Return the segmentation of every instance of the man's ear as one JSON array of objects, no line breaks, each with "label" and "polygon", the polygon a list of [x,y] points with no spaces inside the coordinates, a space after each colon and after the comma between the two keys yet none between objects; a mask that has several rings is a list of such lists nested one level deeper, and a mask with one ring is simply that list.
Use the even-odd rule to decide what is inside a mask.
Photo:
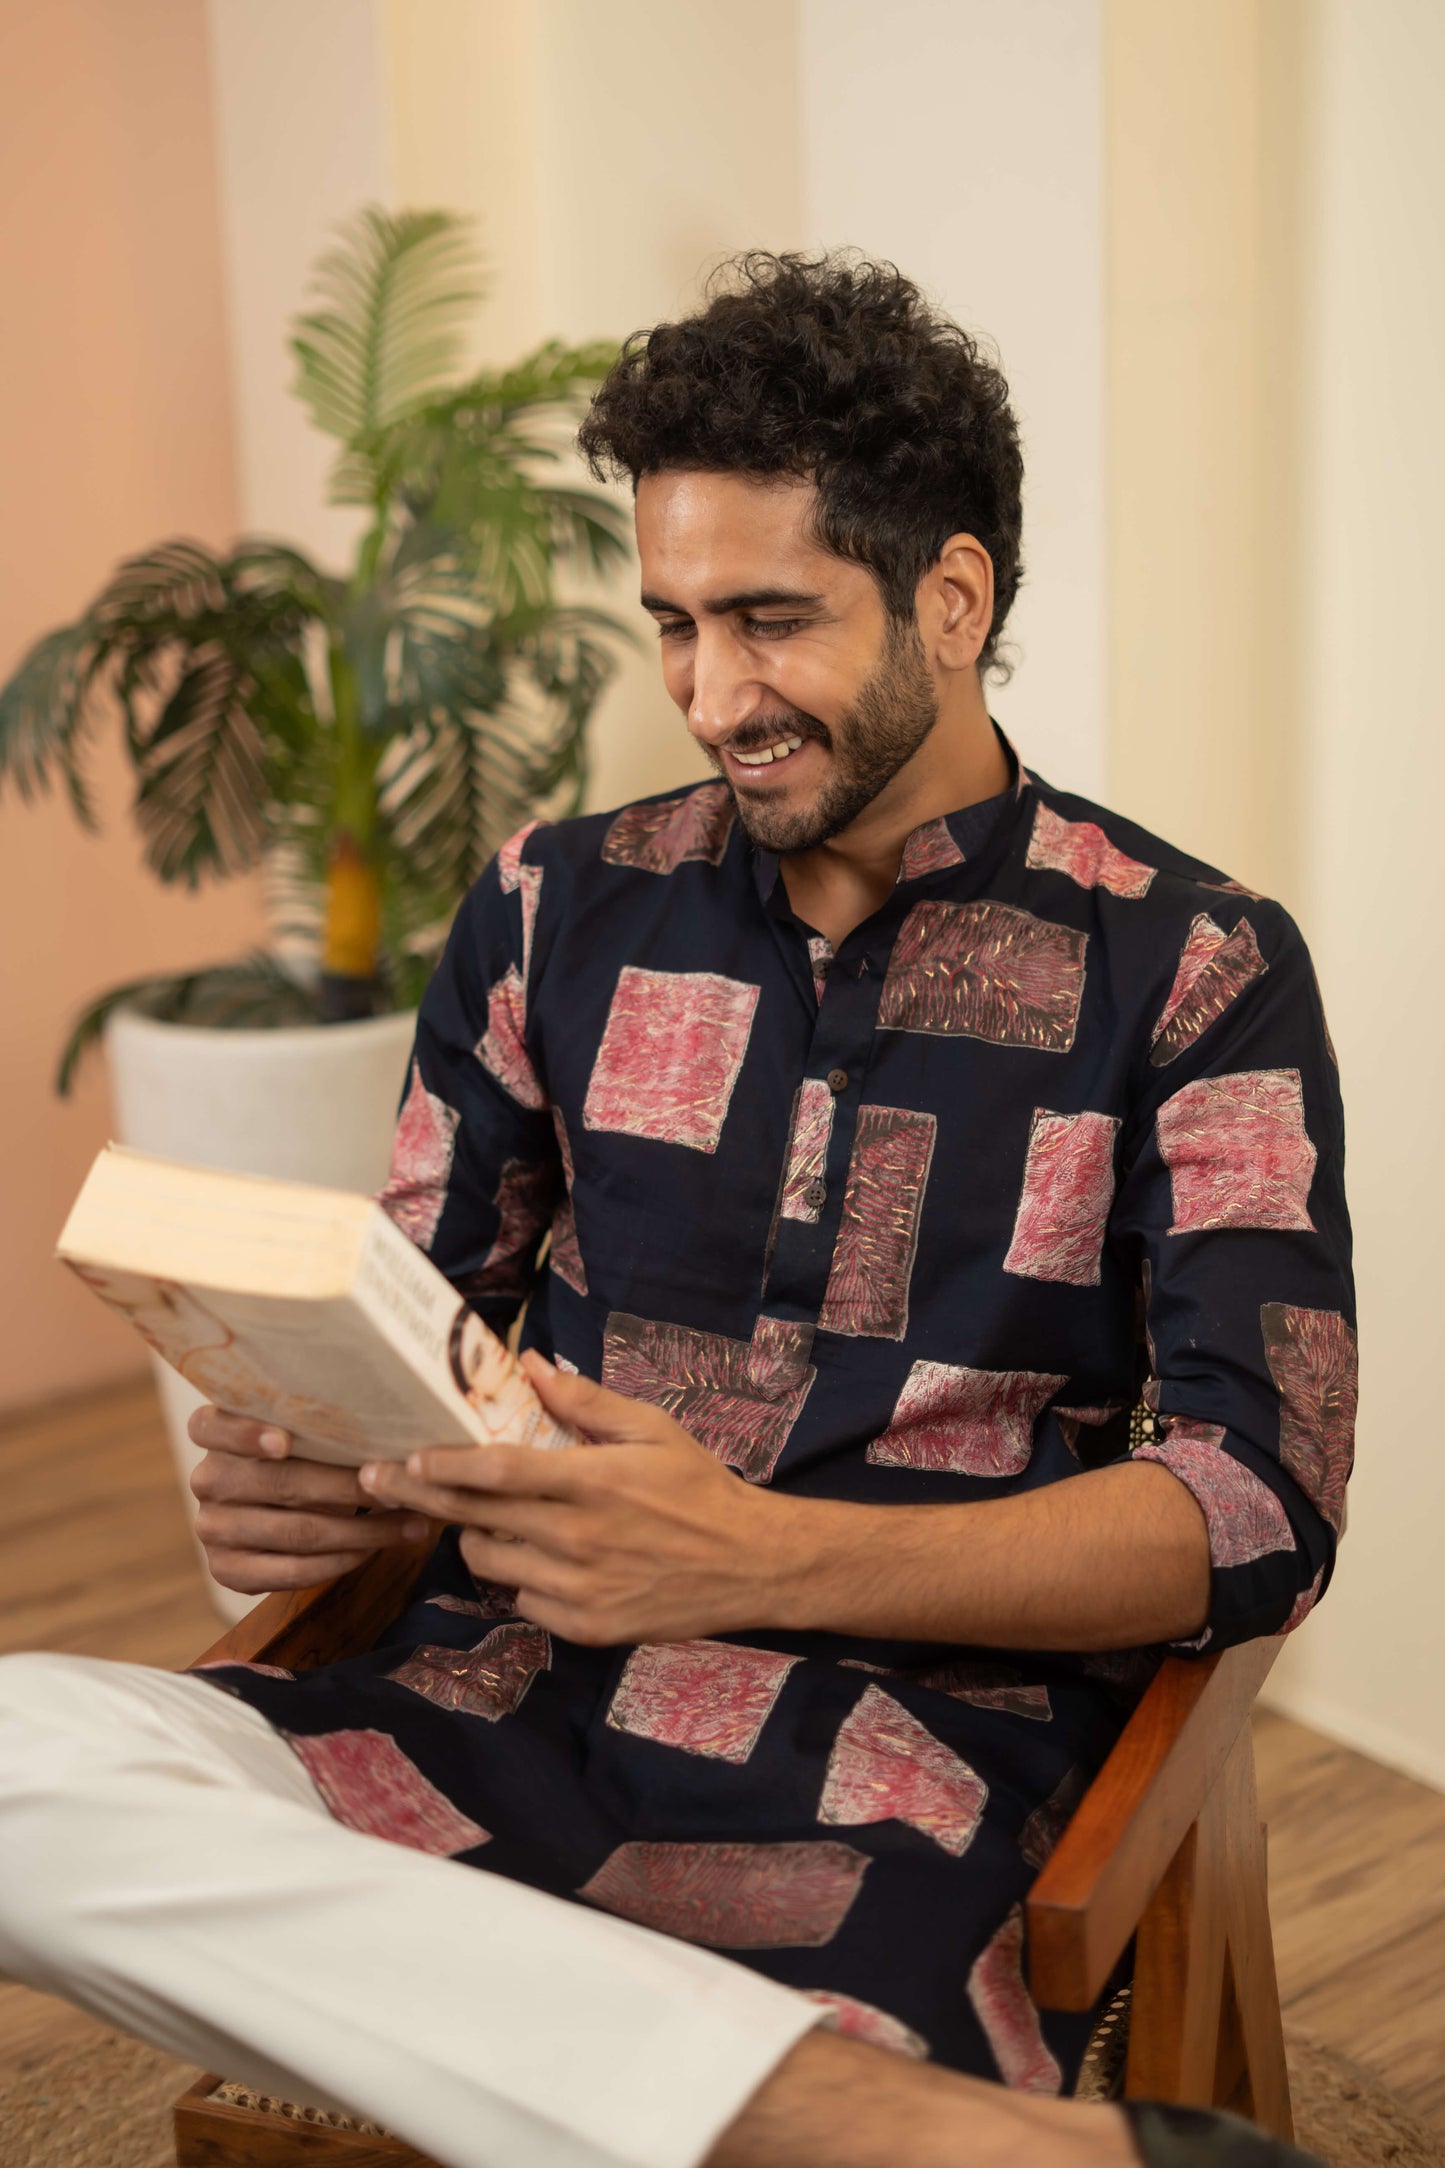
[{"label": "man's ear", "polygon": [[931,660],[943,671],[961,671],[974,668],[992,625],[994,601],[993,566],[988,552],[974,536],[960,532],[949,538],[917,589],[917,610],[921,637]]}]

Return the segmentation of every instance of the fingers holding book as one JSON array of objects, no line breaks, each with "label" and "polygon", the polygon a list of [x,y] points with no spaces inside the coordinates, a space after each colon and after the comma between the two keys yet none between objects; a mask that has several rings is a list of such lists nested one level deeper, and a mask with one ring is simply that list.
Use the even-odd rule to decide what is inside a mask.
[{"label": "fingers holding book", "polygon": [[427,1532],[426,1520],[406,1511],[376,1511],[357,1482],[356,1471],[295,1456],[285,1433],[207,1405],[191,1416],[190,1436],[205,1451],[190,1480],[198,1505],[196,1532],[213,1576],[224,1586],[245,1594],[316,1586],[355,1566],[364,1555],[389,1545],[420,1541]]}]

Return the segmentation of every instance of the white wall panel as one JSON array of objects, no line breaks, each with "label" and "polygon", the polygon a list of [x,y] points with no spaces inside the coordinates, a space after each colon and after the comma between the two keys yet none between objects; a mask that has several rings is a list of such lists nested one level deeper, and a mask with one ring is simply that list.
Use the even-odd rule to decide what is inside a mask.
[{"label": "white wall panel", "polygon": [[799,0],[804,224],[812,244],[853,245],[894,260],[970,330],[986,332],[1000,352],[1021,421],[1028,473],[1024,546],[1027,580],[1008,623],[1020,661],[1013,683],[993,694],[994,710],[1030,760],[1055,783],[1097,794],[1104,776],[1104,311],[1102,33],[1098,0],[891,0]]}]

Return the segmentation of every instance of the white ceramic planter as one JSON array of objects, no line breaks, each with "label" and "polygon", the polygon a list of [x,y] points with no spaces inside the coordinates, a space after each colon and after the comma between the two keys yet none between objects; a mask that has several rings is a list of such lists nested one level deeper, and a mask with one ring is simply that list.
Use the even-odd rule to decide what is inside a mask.
[{"label": "white ceramic planter", "polygon": [[[386,1179],[391,1136],[415,1022],[413,1013],[326,1026],[268,1030],[215,1030],[163,1023],[124,1010],[111,1018],[106,1037],[117,1140],[130,1146],[196,1164],[370,1192]],[[202,1396],[156,1358],[156,1377],[183,1496],[194,1511],[188,1478],[199,1455],[185,1427]],[[245,1614],[254,1600],[220,1588],[206,1575],[217,1607],[229,1622]]]}]

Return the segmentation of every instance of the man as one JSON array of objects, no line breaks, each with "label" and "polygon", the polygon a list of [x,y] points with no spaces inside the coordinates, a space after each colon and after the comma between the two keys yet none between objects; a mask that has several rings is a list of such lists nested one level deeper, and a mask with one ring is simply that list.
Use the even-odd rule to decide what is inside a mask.
[{"label": "man", "polygon": [[[354,1475],[289,1458],[289,1440],[210,1410],[198,1419],[200,1534],[221,1581],[250,1590],[312,1585],[432,1515],[453,1524],[415,1600],[370,1654],[295,1678],[232,1666],[201,1682],[25,1658],[11,1676],[27,1881],[0,1927],[0,1960],[192,2054],[369,2109],[448,2161],[1124,2162],[1138,2157],[1119,2117],[1065,2102],[1091,2020],[1038,2014],[1024,1988],[1022,1896],[1159,1657],[1277,1631],[1302,1619],[1330,1575],[1353,1428],[1354,1347],[1336,1079],[1306,951],[1279,909],[1139,830],[1028,775],[989,720],[983,689],[1019,578],[1020,453],[999,373],[888,266],[753,257],[698,316],[631,342],[582,430],[588,456],[634,481],[644,604],[657,624],[665,679],[718,781],[513,838],[465,903],[423,1010],[385,1203],[499,1331],[526,1305],[527,1368],[544,1402],[595,1442],[567,1452],[440,1450]],[[29,1896],[96,1843],[99,1808],[128,1890],[83,1904]],[[853,2041],[804,2037],[820,2015]]]}]

